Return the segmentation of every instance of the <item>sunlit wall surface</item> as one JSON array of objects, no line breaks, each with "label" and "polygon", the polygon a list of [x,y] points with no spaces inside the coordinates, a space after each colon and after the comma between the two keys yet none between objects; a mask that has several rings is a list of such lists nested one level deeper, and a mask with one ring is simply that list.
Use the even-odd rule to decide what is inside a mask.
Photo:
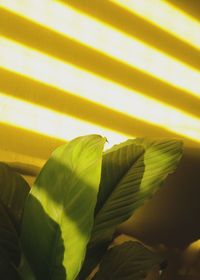
[{"label": "sunlit wall surface", "polygon": [[116,0],[87,1],[83,0],[56,1],[50,0],[1,0],[0,21],[1,40],[0,45],[0,121],[1,149],[12,150],[17,153],[39,158],[46,158],[56,146],[79,135],[97,133],[106,136],[108,140],[107,146],[111,146],[128,138],[139,136],[172,137],[183,138],[188,145],[199,145],[200,141],[200,22],[198,17],[175,5],[177,1],[143,0],[120,1]]}]

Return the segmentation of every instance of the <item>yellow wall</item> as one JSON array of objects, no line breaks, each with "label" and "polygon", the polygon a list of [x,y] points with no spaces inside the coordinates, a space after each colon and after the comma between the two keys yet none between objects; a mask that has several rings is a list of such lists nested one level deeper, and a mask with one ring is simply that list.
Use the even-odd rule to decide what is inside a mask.
[{"label": "yellow wall", "polygon": [[[156,0],[128,1],[106,0],[85,1],[81,0],[71,1],[2,0],[0,14],[0,31],[2,36],[0,47],[0,139],[2,160],[16,160],[28,163],[42,164],[43,160],[47,158],[53,149],[61,143],[82,134],[97,133],[105,135],[111,145],[129,137],[142,136],[166,136],[183,138],[187,146],[198,147],[200,142],[200,36],[197,31],[200,27],[196,12],[196,7],[191,11],[183,0],[180,7],[176,6],[180,1],[162,1]],[[153,13],[158,13],[156,18]]]}]

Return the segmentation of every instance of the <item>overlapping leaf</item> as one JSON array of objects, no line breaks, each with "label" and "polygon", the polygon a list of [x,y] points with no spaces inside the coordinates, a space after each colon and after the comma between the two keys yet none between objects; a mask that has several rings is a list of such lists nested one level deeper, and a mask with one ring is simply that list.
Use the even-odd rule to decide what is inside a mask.
[{"label": "overlapping leaf", "polygon": [[94,226],[91,239],[91,243],[95,244],[109,239],[113,229],[117,225],[128,219],[138,207],[142,205],[147,199],[149,199],[162,183],[167,176],[175,170],[182,154],[182,142],[170,139],[156,140],[149,138],[139,138],[134,140],[130,140],[117,146],[105,153],[103,160],[102,175],[99,194],[97,207]]},{"label": "overlapping leaf", "polygon": [[155,191],[159,188],[167,176],[175,170],[182,154],[182,142],[170,139],[163,139],[140,138],[133,140],[129,140],[124,143],[115,146],[104,154],[103,158],[101,182],[96,209],[95,221],[90,242],[88,245],[87,256],[79,279],[83,279],[92,268],[100,259],[102,255],[99,249],[103,247],[106,249],[113,236],[116,226],[129,218],[139,206],[152,196]]},{"label": "overlapping leaf", "polygon": [[86,246],[89,239],[93,223],[94,212],[100,179],[102,158],[102,150],[106,139],[96,135],[89,135],[91,136],[80,137],[63,146],[59,147],[52,155],[43,168],[36,181],[27,200],[24,214],[22,230],[22,242],[25,252],[30,264],[36,275],[37,279],[52,279],[69,280],[74,279],[79,271],[85,255]]},{"label": "overlapping leaf", "polygon": [[101,262],[99,270],[93,279],[96,280],[133,280],[131,279],[138,280],[144,280],[146,277],[148,272],[153,268],[161,263],[161,258],[157,255],[153,253],[146,248],[138,242],[129,241],[124,243],[109,250],[108,251],[103,258],[102,262]]}]

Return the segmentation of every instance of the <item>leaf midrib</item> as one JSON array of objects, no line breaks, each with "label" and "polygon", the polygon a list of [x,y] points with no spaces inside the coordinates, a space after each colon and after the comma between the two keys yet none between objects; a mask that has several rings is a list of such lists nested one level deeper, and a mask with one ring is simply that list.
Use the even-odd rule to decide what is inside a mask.
[{"label": "leaf midrib", "polygon": [[[110,199],[111,199],[113,194],[121,183],[121,182],[123,179],[131,169],[134,164],[144,155],[146,151],[144,146],[139,144],[136,144],[137,146],[142,148],[142,151],[141,152],[135,160],[131,163],[129,168],[123,173],[118,183],[117,183],[115,188],[113,188],[113,189],[108,197],[105,201],[103,205],[98,212],[95,217],[95,220],[97,220],[99,215],[101,214],[101,212],[108,203]],[[135,145],[134,142],[133,144],[129,144],[131,145]]]}]

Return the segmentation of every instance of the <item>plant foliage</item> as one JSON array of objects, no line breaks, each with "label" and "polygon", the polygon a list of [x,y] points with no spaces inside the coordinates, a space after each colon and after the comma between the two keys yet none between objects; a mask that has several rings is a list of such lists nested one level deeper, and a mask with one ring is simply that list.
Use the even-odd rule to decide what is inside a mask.
[{"label": "plant foliage", "polygon": [[175,170],[182,155],[182,142],[171,139],[162,139],[138,138],[134,140],[129,140],[112,148],[103,154],[102,175],[96,210],[95,221],[90,241],[88,245],[86,259],[80,275],[82,280],[90,272],[99,261],[107,248],[112,241],[115,230],[118,225],[128,219],[134,212],[139,207],[148,199],[153,195],[162,184],[166,177]]},{"label": "plant foliage", "polygon": [[148,272],[153,268],[161,263],[162,259],[158,255],[153,253],[138,242],[129,241],[108,250],[108,251],[104,256],[100,264],[99,270],[96,274],[93,279],[96,280],[113,280],[111,279],[120,280],[142,280],[146,278]]},{"label": "plant foliage", "polygon": [[139,207],[156,192],[168,175],[175,171],[182,154],[182,142],[172,139],[163,139],[141,138],[130,140],[115,146],[103,153],[105,138],[97,135],[89,135],[74,139],[67,144],[57,148],[48,160],[37,177],[31,191],[25,180],[4,163],[0,163],[0,276],[7,271],[8,279],[53,280],[65,280],[86,279],[96,265],[100,262],[100,269],[93,278],[97,280],[115,279],[119,280],[142,279],[152,267],[160,262],[160,258],[138,243],[130,242],[108,249],[113,240],[117,226],[131,217],[135,211]]}]

